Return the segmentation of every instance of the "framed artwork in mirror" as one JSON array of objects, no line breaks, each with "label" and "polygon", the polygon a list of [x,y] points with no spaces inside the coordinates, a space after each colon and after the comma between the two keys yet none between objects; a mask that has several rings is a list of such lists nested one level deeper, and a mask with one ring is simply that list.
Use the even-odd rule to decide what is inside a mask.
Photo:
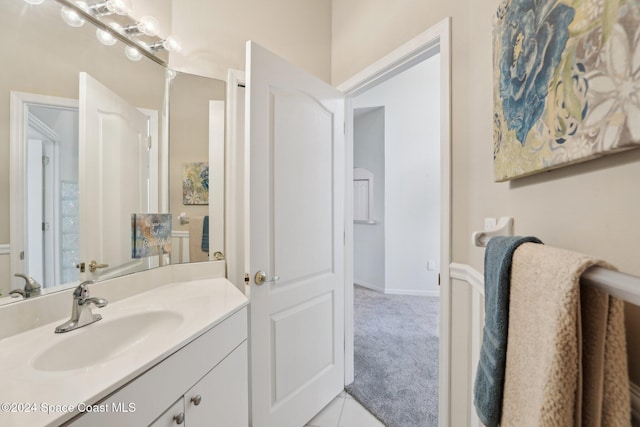
[{"label": "framed artwork in mirror", "polygon": [[184,164],[183,185],[183,205],[207,205],[209,202],[209,167],[208,162],[193,162]]},{"label": "framed artwork in mirror", "polygon": [[136,259],[158,255],[171,254],[171,246],[172,214],[143,213],[135,213],[131,215],[132,259]]},{"label": "framed artwork in mirror", "polygon": [[503,181],[595,158],[610,153],[640,146],[640,1],[596,0],[592,1],[572,0],[506,0],[498,9],[494,26],[493,80],[494,88],[494,168],[496,181]]}]

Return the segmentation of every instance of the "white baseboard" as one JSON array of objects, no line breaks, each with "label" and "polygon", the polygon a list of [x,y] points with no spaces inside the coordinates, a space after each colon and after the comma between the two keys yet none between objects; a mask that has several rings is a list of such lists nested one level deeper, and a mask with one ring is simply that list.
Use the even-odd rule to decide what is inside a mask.
[{"label": "white baseboard", "polygon": [[439,297],[441,292],[437,291],[429,291],[413,290],[391,289],[385,289],[384,293],[390,295],[401,295],[416,296]]},{"label": "white baseboard", "polygon": [[374,285],[372,285],[362,281],[358,281],[354,280],[354,284],[360,286],[379,292],[384,293],[384,289]]},{"label": "white baseboard", "polygon": [[640,426],[640,386],[632,382],[630,385],[631,402],[632,418],[632,425],[638,427],[636,426]]},{"label": "white baseboard", "polygon": [[403,295],[418,296],[439,297],[440,295],[439,291],[428,291],[414,290],[392,289],[383,289],[377,286],[369,284],[365,282],[361,281],[355,281],[354,279],[354,284],[379,292],[383,293],[387,295]]},{"label": "white baseboard", "polygon": [[10,244],[0,244],[0,255],[9,255],[10,253]]}]

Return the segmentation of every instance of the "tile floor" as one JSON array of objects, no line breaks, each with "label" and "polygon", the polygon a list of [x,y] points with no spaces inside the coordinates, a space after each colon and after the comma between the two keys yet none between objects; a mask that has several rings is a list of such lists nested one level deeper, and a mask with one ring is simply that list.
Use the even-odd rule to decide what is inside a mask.
[{"label": "tile floor", "polygon": [[383,427],[385,426],[370,413],[363,406],[347,393],[343,391],[305,426],[308,427]]}]

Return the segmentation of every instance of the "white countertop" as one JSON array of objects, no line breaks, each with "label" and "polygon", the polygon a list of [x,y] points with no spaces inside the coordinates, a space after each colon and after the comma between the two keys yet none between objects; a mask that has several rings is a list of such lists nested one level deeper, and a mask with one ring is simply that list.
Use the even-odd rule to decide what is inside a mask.
[{"label": "white countertop", "polygon": [[[225,278],[217,278],[169,284],[113,303],[101,309],[92,308],[94,314],[102,314],[102,320],[79,329],[56,335],[54,330],[64,319],[0,340],[0,425],[4,427],[58,425],[76,415],[78,404],[95,403],[170,355],[248,304],[247,298]],[[182,318],[181,322],[170,323],[162,333],[153,332],[142,337],[142,342],[122,351],[112,358],[86,368],[57,371],[38,370],[33,365],[43,351],[74,334],[99,334],[101,324],[133,314],[164,310],[179,313]],[[71,312],[71,299],[69,305],[69,316]]]}]

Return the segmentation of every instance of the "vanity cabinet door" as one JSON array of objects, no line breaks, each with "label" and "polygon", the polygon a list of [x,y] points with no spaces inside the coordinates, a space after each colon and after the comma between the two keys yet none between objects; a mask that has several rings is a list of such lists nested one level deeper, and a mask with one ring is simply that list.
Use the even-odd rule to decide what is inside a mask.
[{"label": "vanity cabinet door", "polygon": [[185,418],[189,427],[248,427],[248,395],[247,342],[245,341],[223,360],[184,395],[185,411]]},{"label": "vanity cabinet door", "polygon": [[184,425],[185,421],[184,404],[184,399],[185,398],[181,397],[168,409],[157,419],[148,427],[175,427],[179,425]]}]

